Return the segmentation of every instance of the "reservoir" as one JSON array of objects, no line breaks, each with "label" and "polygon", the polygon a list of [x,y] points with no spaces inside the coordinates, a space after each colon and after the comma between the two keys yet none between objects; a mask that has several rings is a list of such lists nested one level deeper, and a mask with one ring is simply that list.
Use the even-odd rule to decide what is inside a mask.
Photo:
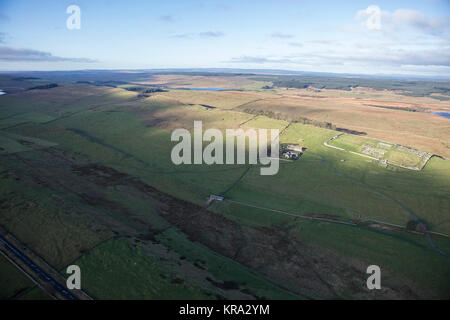
[{"label": "reservoir", "polygon": [[433,112],[433,114],[450,119],[450,112]]},{"label": "reservoir", "polygon": [[179,88],[181,89],[188,90],[205,91],[223,91],[232,90],[234,89],[220,88]]}]

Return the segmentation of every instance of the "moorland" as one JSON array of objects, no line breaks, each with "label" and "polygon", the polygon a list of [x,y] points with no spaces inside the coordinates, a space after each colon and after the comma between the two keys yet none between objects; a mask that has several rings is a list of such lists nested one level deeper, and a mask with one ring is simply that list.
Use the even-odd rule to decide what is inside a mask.
[{"label": "moorland", "polygon": [[[75,72],[25,72],[0,75],[0,89],[7,93],[0,96],[0,225],[64,276],[67,265],[78,264],[83,272],[83,289],[94,299],[391,299],[450,298],[450,119],[434,114],[450,112],[450,83],[444,82],[242,73],[135,71],[79,71]],[[230,129],[280,129],[280,143],[301,145],[305,150],[297,161],[281,160],[278,175],[261,176],[259,165],[174,165],[171,160],[171,132],[178,127],[192,130],[194,120],[201,120],[205,128]],[[5,260],[0,260],[0,297],[21,299],[48,298],[47,294]],[[366,267],[377,264],[382,269],[382,289],[370,291],[366,286]],[[208,201],[210,194],[223,196],[224,201]]]}]

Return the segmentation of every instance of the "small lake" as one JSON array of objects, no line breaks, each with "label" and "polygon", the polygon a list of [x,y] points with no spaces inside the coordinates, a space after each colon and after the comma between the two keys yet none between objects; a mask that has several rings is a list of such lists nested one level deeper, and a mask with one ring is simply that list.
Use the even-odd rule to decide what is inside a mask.
[{"label": "small lake", "polygon": [[232,90],[234,89],[224,88],[179,88],[181,89],[188,90],[205,91],[227,91]]},{"label": "small lake", "polygon": [[434,112],[432,113],[438,116],[444,117],[445,118],[450,119],[450,112]]}]

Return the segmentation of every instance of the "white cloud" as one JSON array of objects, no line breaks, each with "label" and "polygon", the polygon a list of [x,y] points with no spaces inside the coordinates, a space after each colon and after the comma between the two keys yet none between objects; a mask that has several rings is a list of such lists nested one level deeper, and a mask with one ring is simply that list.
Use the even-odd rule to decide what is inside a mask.
[{"label": "white cloud", "polygon": [[[340,35],[329,39],[304,39],[300,42],[295,42],[294,39],[285,41],[287,46],[280,47],[270,53],[261,54],[248,52],[244,55],[235,55],[226,62],[233,65],[246,64],[253,66],[262,65],[273,68],[281,67],[286,68],[340,72],[383,73],[412,73],[434,75],[450,77],[450,40],[449,33],[450,18],[446,21],[443,16],[427,16],[418,10],[402,9],[386,11],[377,6],[373,5],[363,10],[359,10],[355,17],[359,22],[354,21],[345,31],[339,30]],[[273,33],[272,37],[289,39],[289,34]]]},{"label": "white cloud", "polygon": [[356,15],[356,19],[364,21],[362,23],[367,29],[372,30],[380,30],[381,28],[381,10],[378,6],[374,5],[370,5],[370,6],[363,10],[359,10]]},{"label": "white cloud", "polygon": [[295,47],[303,47],[303,43],[299,42],[290,42],[289,45]]},{"label": "white cloud", "polygon": [[322,59],[325,62],[337,62],[353,64],[357,63],[360,64],[383,66],[389,65],[399,67],[404,65],[419,66],[431,66],[450,67],[450,51],[438,49],[416,51],[400,50],[389,50],[385,49],[383,50],[368,52],[361,50],[352,54],[345,52],[319,53],[311,53],[311,56]]},{"label": "white cloud", "polygon": [[233,66],[245,64],[249,67],[255,67],[259,65],[263,65],[273,68],[291,68],[294,70],[303,70],[336,72],[357,73],[405,73],[443,76],[450,77],[450,51],[441,49],[428,49],[412,51],[401,49],[390,49],[386,47],[382,47],[377,49],[358,49],[354,46],[352,51],[345,48],[336,48],[332,50],[311,50],[307,47],[300,51],[292,55],[252,56],[245,55],[234,57],[223,63],[229,63]]},{"label": "white cloud", "polygon": [[40,51],[31,49],[17,48],[6,46],[0,46],[0,61],[29,61],[40,62],[44,61],[47,62],[58,62],[65,61],[86,63],[90,63],[97,62],[96,60],[85,58],[71,58],[55,56],[48,52]]},{"label": "white cloud", "polygon": [[170,37],[184,39],[192,39],[197,37],[206,38],[215,38],[224,37],[225,35],[226,34],[220,31],[204,31],[206,32],[201,32],[196,34],[194,33],[187,33],[175,34]]},{"label": "white cloud", "polygon": [[363,23],[361,24],[369,30],[382,30],[390,32],[406,29],[415,29],[428,34],[437,35],[448,32],[450,28],[450,17],[427,17],[420,11],[408,9],[398,9],[394,11],[387,11],[381,10],[377,5],[370,5],[365,9],[357,11],[355,18]]},{"label": "white cloud", "polygon": [[275,32],[270,35],[270,36],[274,38],[287,39],[294,38],[294,35],[290,34],[283,33],[279,32]]},{"label": "white cloud", "polygon": [[276,63],[292,63],[292,60],[287,58],[272,58],[257,56],[241,56],[239,57],[235,57],[231,58],[231,60],[224,62],[237,63],[255,64]]},{"label": "white cloud", "polygon": [[206,31],[208,32],[203,32],[199,33],[199,36],[204,37],[212,37],[214,38],[219,37],[223,37],[225,34],[223,32],[217,31]]},{"label": "white cloud", "polygon": [[449,29],[449,24],[447,20],[436,18],[429,18],[427,17],[419,11],[415,10],[403,9],[397,9],[392,15],[393,23],[402,26],[408,26],[416,28],[421,30],[427,33],[434,33],[436,34],[444,32]]}]

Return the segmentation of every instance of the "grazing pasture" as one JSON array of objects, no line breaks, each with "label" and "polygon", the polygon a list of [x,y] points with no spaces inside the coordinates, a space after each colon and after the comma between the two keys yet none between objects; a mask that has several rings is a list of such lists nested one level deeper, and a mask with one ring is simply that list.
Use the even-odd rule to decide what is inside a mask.
[{"label": "grazing pasture", "polygon": [[[421,158],[396,144],[448,157],[449,119],[439,118],[421,109],[445,109],[446,102],[428,97],[410,97],[394,92],[358,88],[347,91],[322,89],[261,89],[268,81],[256,81],[247,77],[206,77],[159,75],[119,85],[164,85],[168,92],[154,92],[145,97],[119,87],[64,83],[52,89],[24,91],[0,96],[0,155],[2,159],[0,170],[0,224],[59,270],[76,260],[86,275],[86,290],[96,298],[228,298],[366,298],[370,295],[362,285],[367,264],[378,264],[386,274],[387,294],[378,298],[449,298],[448,260],[432,247],[423,234],[406,230],[406,225],[416,216],[432,231],[450,234],[449,210],[450,206],[450,163],[445,158],[433,157],[421,172],[382,164],[378,161],[327,147],[323,143],[340,132],[294,121],[296,116],[330,122],[338,127],[365,132],[359,136],[345,134],[329,143],[357,153],[385,151],[382,159],[414,166],[420,164]],[[193,120],[202,120],[205,128],[280,128],[280,143],[301,145],[305,149],[298,161],[280,161],[280,170],[275,176],[260,176],[259,165],[174,165],[169,157],[172,149],[171,133],[174,128],[193,129]],[[244,91],[213,92],[172,89],[183,87],[233,87]],[[431,234],[432,243],[446,253],[450,253],[450,238]],[[226,201],[206,204],[210,194],[222,195]],[[272,111],[272,116],[247,113],[246,109]],[[338,283],[335,293],[330,291],[329,284]],[[321,281],[313,274],[326,274]],[[307,216],[326,220],[307,220]],[[398,225],[391,228],[382,222]]]},{"label": "grazing pasture", "polygon": [[34,283],[24,274],[2,255],[0,255],[0,293],[0,299],[4,300],[9,299],[34,286]]},{"label": "grazing pasture", "polygon": [[422,167],[431,155],[425,152],[422,152],[401,146],[373,139],[352,135],[344,134],[335,139],[330,141],[328,145],[339,147],[347,151],[351,151],[359,154],[363,156],[367,156],[378,159],[387,161],[391,164],[421,169]]}]

